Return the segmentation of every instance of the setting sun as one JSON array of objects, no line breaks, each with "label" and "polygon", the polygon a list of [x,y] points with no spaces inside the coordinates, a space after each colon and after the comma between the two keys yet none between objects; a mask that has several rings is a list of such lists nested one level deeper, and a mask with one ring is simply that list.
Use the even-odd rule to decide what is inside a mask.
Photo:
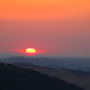
[{"label": "setting sun", "polygon": [[32,48],[27,48],[26,50],[25,48],[25,53],[28,55],[36,55],[37,51],[36,49]]}]

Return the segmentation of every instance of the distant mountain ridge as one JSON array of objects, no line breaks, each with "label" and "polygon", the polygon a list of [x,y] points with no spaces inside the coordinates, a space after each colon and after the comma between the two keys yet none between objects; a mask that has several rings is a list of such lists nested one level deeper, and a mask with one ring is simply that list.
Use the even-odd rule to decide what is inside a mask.
[{"label": "distant mountain ridge", "polygon": [[88,58],[39,58],[41,57],[38,58],[34,57],[36,58],[30,57],[12,57],[8,58],[5,59],[1,60],[0,61],[3,62],[10,63],[21,62],[32,63],[33,65],[37,65],[47,67],[58,69],[62,68],[66,68],[75,70],[79,70],[83,71],[90,72],[90,59]]}]

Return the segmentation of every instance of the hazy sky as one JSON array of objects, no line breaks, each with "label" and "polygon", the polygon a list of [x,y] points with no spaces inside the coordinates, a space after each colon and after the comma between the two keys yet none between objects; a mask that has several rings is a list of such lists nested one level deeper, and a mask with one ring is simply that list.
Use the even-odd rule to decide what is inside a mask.
[{"label": "hazy sky", "polygon": [[90,57],[90,0],[0,0],[0,56],[4,56],[9,53],[14,53],[15,50],[22,49],[30,47],[38,48],[36,49],[47,51],[42,55],[55,56],[67,56],[71,57],[73,56],[78,57],[76,56],[85,57]]}]

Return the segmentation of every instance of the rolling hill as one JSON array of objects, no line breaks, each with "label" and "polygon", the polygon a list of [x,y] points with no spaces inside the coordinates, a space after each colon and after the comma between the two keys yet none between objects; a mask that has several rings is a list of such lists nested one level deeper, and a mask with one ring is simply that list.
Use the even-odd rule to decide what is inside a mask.
[{"label": "rolling hill", "polygon": [[14,66],[10,64],[2,64],[4,63],[0,64],[0,90],[85,90],[83,89],[78,87],[72,84],[68,83],[63,80],[55,78],[56,77],[51,77],[44,74],[42,74],[39,72],[35,71],[32,69],[28,69],[22,68],[15,66]]}]

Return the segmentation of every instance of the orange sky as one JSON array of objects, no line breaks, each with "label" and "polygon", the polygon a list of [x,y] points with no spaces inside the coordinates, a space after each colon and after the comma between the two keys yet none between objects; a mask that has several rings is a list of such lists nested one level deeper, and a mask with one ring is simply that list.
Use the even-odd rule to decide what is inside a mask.
[{"label": "orange sky", "polygon": [[90,19],[90,0],[0,0],[0,18],[3,19],[28,19],[32,20],[30,19],[36,19],[34,20],[39,19],[37,20],[44,19],[72,19],[83,18],[87,19],[85,18],[89,19],[88,18]]},{"label": "orange sky", "polygon": [[67,56],[73,56],[90,57],[90,0],[0,0],[0,54],[8,51],[9,50],[22,49],[30,47],[42,49],[47,50],[51,52],[51,55]]}]

